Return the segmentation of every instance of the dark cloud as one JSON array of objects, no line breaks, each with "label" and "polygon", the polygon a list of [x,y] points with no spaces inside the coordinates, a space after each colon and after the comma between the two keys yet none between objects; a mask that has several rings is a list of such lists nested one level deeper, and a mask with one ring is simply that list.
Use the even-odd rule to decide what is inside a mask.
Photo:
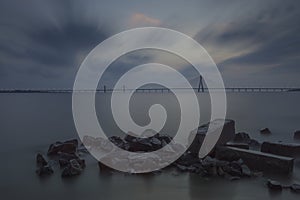
[{"label": "dark cloud", "polygon": [[[274,78],[275,83],[280,74],[290,75],[294,85],[300,85],[300,80],[293,75],[300,73],[299,65],[300,39],[299,33],[300,29],[299,22],[300,14],[299,10],[300,2],[296,0],[288,0],[284,2],[278,0],[254,1],[222,1],[218,0],[208,1],[194,1],[182,2],[173,0],[154,3],[148,1],[135,3],[131,2],[125,5],[123,1],[105,2],[94,0],[83,1],[77,0],[28,0],[24,1],[12,0],[1,0],[0,5],[0,82],[1,88],[24,87],[71,87],[79,65],[89,51],[106,38],[122,30],[130,28],[128,22],[136,13],[161,22],[162,26],[169,27],[189,34],[193,30],[202,29],[193,37],[202,44],[216,61],[224,76],[225,81],[239,81],[238,76],[244,82],[246,75],[250,83],[258,77]],[[152,55],[141,54],[131,54],[115,63],[104,78],[108,80],[118,77],[131,66],[148,62],[152,60]],[[184,70],[188,77],[195,77],[194,72],[190,70]],[[236,71],[236,65],[242,70]],[[256,69],[250,73],[249,68]]]}]

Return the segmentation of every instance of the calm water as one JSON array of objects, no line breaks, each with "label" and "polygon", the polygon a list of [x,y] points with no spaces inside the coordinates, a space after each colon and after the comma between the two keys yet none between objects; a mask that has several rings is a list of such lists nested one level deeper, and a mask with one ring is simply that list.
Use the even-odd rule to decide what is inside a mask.
[{"label": "calm water", "polygon": [[[54,175],[44,179],[38,178],[35,174],[35,152],[45,152],[49,144],[58,140],[73,138],[77,136],[72,117],[71,102],[71,94],[0,94],[0,125],[1,143],[0,154],[2,159],[0,166],[0,190],[2,199],[109,199],[236,199],[298,199],[298,196],[285,190],[282,194],[274,194],[269,192],[264,183],[268,177],[242,180],[235,182],[214,178],[205,179],[195,175],[183,174],[175,176],[172,172],[150,176],[143,176],[115,174],[111,176],[105,176],[99,173],[96,161],[92,158],[87,156],[87,167],[81,176],[71,179],[64,180],[60,178],[60,174],[58,168]],[[260,140],[293,142],[293,132],[300,128],[300,93],[228,93],[228,107],[227,118],[235,119],[237,131],[246,131],[254,138]],[[178,103],[171,94],[149,93],[147,94],[136,94],[131,102],[130,107],[134,120],[141,125],[148,123],[147,110],[152,103],[159,103],[165,106],[168,114],[168,119],[163,131],[171,135],[177,127],[179,116]],[[111,135],[122,135],[121,131],[114,125],[109,109],[109,94],[99,94],[96,99],[99,121]],[[198,94],[201,108],[201,122],[209,122],[209,99],[207,94]],[[299,161],[296,161],[296,167],[292,177],[274,177],[286,183],[300,182],[300,170]],[[267,126],[274,133],[269,136],[260,136],[259,130]]]}]

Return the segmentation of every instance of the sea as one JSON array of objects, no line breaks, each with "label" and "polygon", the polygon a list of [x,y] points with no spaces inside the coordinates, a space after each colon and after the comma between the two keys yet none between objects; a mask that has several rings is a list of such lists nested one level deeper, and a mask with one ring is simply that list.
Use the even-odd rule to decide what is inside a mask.
[{"label": "sea", "polygon": [[[299,199],[300,195],[287,190],[278,193],[267,190],[266,181],[270,178],[279,181],[284,184],[300,183],[300,161],[296,158],[294,171],[291,175],[265,174],[261,177],[243,179],[236,181],[231,181],[216,177],[204,177],[194,174],[185,173],[165,172],[148,175],[131,175],[122,173],[104,174],[100,172],[96,161],[91,155],[84,155],[87,165],[81,176],[65,179],[61,178],[61,171],[58,167],[54,168],[55,173],[48,177],[41,178],[36,175],[35,155],[39,152],[45,154],[50,144],[56,142],[78,137],[73,118],[72,109],[72,93],[0,93],[0,100],[0,188],[1,199],[8,200],[30,199],[57,200],[65,199],[80,200],[90,199],[117,200],[153,199],[186,200],[192,199],[199,200],[237,200]],[[235,120],[236,132],[247,132],[252,138],[261,142],[266,141],[300,143],[293,138],[293,134],[296,130],[300,130],[300,92],[258,92],[238,93],[232,92],[227,94],[227,111],[226,118]],[[145,93],[139,92],[133,95],[129,107],[133,120],[140,125],[146,125],[150,119],[148,113],[149,107],[154,104],[161,104],[167,112],[168,117],[165,125],[161,132],[171,135],[175,133],[180,121],[180,110],[178,102],[172,93],[162,92]],[[95,100],[98,119],[108,136],[124,134],[114,121],[111,112],[111,93],[97,93]],[[210,99],[208,93],[197,93],[201,114],[200,124],[210,122]],[[260,129],[268,127],[273,134],[267,135],[260,134]]]}]

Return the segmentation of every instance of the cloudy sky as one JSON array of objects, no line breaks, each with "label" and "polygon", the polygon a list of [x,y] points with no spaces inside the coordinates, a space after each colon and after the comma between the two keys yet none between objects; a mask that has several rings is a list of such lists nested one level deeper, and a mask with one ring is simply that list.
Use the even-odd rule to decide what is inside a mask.
[{"label": "cloudy sky", "polygon": [[[300,33],[300,0],[254,0],[250,1],[242,0],[169,0],[162,1],[136,0],[127,1],[75,0],[0,0],[0,88],[4,89],[17,88],[23,89],[28,88],[72,88],[76,73],[81,63],[90,51],[102,41],[111,36],[127,29],[148,26],[157,26],[173,29],[186,34],[198,41],[208,52],[214,60],[222,74],[226,86],[300,87]],[[159,53],[144,51],[120,58],[106,75],[106,80],[111,80],[117,77],[130,66],[144,63],[152,59],[154,54],[163,55]],[[175,56],[166,53],[157,61],[178,66],[186,65]],[[181,69],[192,82],[195,75],[192,70]]]}]

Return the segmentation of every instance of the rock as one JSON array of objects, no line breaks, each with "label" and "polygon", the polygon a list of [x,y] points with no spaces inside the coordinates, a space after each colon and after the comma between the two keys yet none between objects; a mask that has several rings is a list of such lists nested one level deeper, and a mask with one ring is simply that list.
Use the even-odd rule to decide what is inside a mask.
[{"label": "rock", "polygon": [[59,164],[61,168],[66,167],[68,164],[69,166],[69,160],[63,159],[59,159]]},{"label": "rock", "polygon": [[279,182],[272,180],[268,180],[267,185],[269,188],[269,189],[273,190],[280,191],[282,190],[282,186]]},{"label": "rock", "polygon": [[83,144],[86,146],[93,146],[95,142],[96,138],[91,136],[84,136],[82,140]]},{"label": "rock", "polygon": [[[72,159],[70,160],[64,159],[59,159],[59,164],[61,168],[63,168],[71,164],[71,160],[74,160]],[[80,167],[83,169],[86,167],[85,162],[85,160],[83,159],[76,158],[78,159],[74,159],[75,160],[79,163]]]},{"label": "rock", "polygon": [[247,133],[242,132],[238,132],[240,133],[235,134],[233,141],[239,143],[244,143],[249,144],[251,142],[251,138],[250,137]]},{"label": "rock", "polygon": [[57,142],[53,144],[51,144],[48,150],[48,155],[56,155],[60,152],[65,153],[75,153],[77,150],[78,142],[76,139],[77,143],[76,144],[75,140],[70,140],[72,141],[68,141],[61,143],[63,142]]},{"label": "rock", "polygon": [[40,176],[45,176],[53,174],[54,172],[51,166],[49,165],[43,165],[45,166],[40,166],[36,171],[36,173]]},{"label": "rock", "polygon": [[83,170],[81,166],[76,159],[72,159],[71,161],[70,159],[70,164],[65,167],[62,173],[62,177],[70,177],[78,175],[80,175],[82,171]]},{"label": "rock", "polygon": [[225,144],[227,145],[225,146],[240,148],[245,149],[249,149],[249,144],[245,143],[237,143],[229,142]]},{"label": "rock", "polygon": [[300,193],[300,184],[292,184],[290,187],[293,192]]},{"label": "rock", "polygon": [[251,139],[249,146],[254,147],[259,147],[261,145],[257,140]]},{"label": "rock", "polygon": [[239,158],[243,159],[244,163],[251,169],[261,171],[270,171],[280,173],[287,173],[287,174],[292,172],[294,163],[294,159],[293,158],[274,155],[273,154],[263,153],[258,151],[248,150],[231,147],[217,147],[216,150],[216,157],[217,159],[230,161],[234,160],[238,160]]},{"label": "rock", "polygon": [[48,163],[42,154],[38,153],[36,156],[36,163],[38,167],[42,167],[47,165]]},{"label": "rock", "polygon": [[[191,144],[188,150],[192,153],[196,155],[198,155],[203,142],[205,137],[212,137],[217,131],[221,131],[221,133],[219,138],[216,144],[216,146],[220,145],[224,145],[235,137],[235,123],[233,120],[225,119],[227,120],[222,120],[218,119],[220,120],[215,120],[209,123],[203,125],[198,128],[198,129],[191,132],[189,138],[189,143],[192,143]],[[207,133],[208,129],[211,124],[211,132]],[[223,129],[221,130],[222,126],[221,126],[223,122],[224,124]]]},{"label": "rock", "polygon": [[271,131],[267,128],[263,128],[265,129],[261,129],[260,132],[262,134],[271,134]]},{"label": "rock", "polygon": [[251,177],[252,174],[250,168],[246,165],[244,163],[241,167],[242,171],[242,175],[247,177]]},{"label": "rock", "polygon": [[77,154],[73,153],[58,153],[59,160],[60,159],[64,159],[69,161],[73,159],[79,159],[79,156]]},{"label": "rock", "polygon": [[261,151],[267,153],[269,153],[283,156],[296,157],[300,155],[300,144],[281,143],[278,143],[264,142],[261,147]]},{"label": "rock", "polygon": [[68,140],[63,143],[67,144],[65,143],[71,143],[75,145],[77,147],[78,147],[78,143],[79,144],[77,139],[70,139],[72,140]]},{"label": "rock", "polygon": [[189,166],[193,164],[201,162],[199,161],[201,160],[197,157],[196,157],[192,154],[188,152],[185,152],[182,156],[178,157],[180,158],[176,160],[175,163],[178,164],[185,166]]},{"label": "rock", "polygon": [[300,140],[300,130],[298,130],[294,132],[294,139]]}]

